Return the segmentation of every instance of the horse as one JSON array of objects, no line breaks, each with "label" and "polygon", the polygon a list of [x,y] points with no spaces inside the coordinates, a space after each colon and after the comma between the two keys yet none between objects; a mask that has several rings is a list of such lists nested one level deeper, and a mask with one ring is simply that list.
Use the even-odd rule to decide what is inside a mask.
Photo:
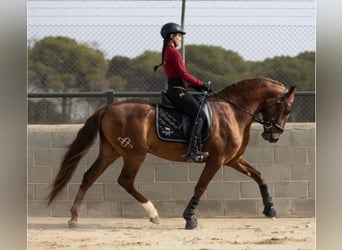
[{"label": "horse", "polygon": [[[88,118],[69,147],[61,163],[60,168],[53,182],[51,191],[48,197],[48,206],[69,181],[82,157],[86,154],[95,140],[99,135],[99,152],[97,158],[91,166],[85,173],[71,209],[71,217],[68,223],[71,228],[77,225],[79,210],[84,197],[88,189],[105,170],[110,165],[119,158],[123,157],[123,166],[117,182],[140,203],[147,213],[151,222],[156,224],[160,222],[159,215],[152,202],[137,190],[134,186],[134,180],[148,152],[149,153],[171,161],[186,162],[184,155],[187,150],[187,144],[179,142],[170,142],[159,139],[156,132],[156,103],[140,99],[132,99],[130,100],[118,101],[100,108]],[[209,93],[207,99],[212,111],[212,124],[209,138],[203,144],[203,149],[210,154],[205,160],[205,165],[194,189],[194,193],[184,211],[185,229],[193,229],[197,227],[198,223],[195,213],[196,208],[209,183],[219,169],[223,166],[228,166],[250,177],[258,184],[264,207],[263,214],[267,217],[276,217],[276,211],[273,206],[273,202],[262,174],[242,157],[248,144],[251,124],[255,121],[263,125],[262,137],[271,144],[278,141],[283,131],[292,108],[296,86],[292,86],[288,90],[284,84],[272,79],[264,77],[255,77],[236,82],[219,91]]]}]

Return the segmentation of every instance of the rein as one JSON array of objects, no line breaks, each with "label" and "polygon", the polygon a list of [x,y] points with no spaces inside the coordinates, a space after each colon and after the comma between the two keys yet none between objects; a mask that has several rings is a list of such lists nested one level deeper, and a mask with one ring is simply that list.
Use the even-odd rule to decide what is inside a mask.
[{"label": "rein", "polygon": [[253,120],[263,125],[265,125],[265,121],[264,120],[259,118],[253,113],[247,110],[247,109],[240,105],[233,102],[226,98],[222,95],[216,92],[213,93],[213,94],[219,97],[225,101],[226,102],[237,108],[250,115],[251,117],[252,115]]},{"label": "rein", "polygon": [[[274,121],[276,119],[272,118],[268,121],[264,121],[264,120],[257,117],[257,115],[251,112],[242,106],[226,98],[222,95],[216,92],[213,93],[213,94],[219,97],[226,102],[237,108],[250,115],[253,119],[256,122],[263,125],[266,129],[268,129],[272,128],[272,125],[274,127],[282,133],[284,130],[281,126]],[[285,87],[285,91],[281,99],[267,107],[268,108],[272,107],[275,105],[281,105],[285,99],[287,95],[288,90]]]}]

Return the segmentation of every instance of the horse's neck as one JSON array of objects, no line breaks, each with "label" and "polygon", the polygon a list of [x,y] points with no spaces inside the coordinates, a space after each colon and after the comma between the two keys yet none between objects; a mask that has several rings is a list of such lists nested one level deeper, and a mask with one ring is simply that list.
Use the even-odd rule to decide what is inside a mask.
[{"label": "horse's neck", "polygon": [[260,105],[260,100],[262,99],[260,93],[257,92],[259,91],[254,90],[250,90],[233,88],[232,89],[228,89],[223,92],[223,96],[228,100],[235,104],[242,107],[252,113],[256,112]]},{"label": "horse's neck", "polygon": [[255,84],[242,84],[231,86],[226,89],[222,91],[222,95],[227,99],[243,107],[249,111],[255,113],[259,111],[264,103],[269,99],[275,98],[275,97],[280,95],[283,88],[281,85],[271,85],[274,86],[272,89],[268,83]]}]

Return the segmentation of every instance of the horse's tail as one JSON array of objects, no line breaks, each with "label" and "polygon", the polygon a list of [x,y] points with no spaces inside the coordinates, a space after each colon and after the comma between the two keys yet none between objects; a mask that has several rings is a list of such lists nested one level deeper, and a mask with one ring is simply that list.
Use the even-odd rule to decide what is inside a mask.
[{"label": "horse's tail", "polygon": [[86,121],[84,125],[78,132],[76,137],[69,147],[69,149],[65,155],[60,167],[59,171],[53,183],[51,192],[48,197],[48,205],[50,205],[54,199],[64,187],[68,182],[72,176],[79,162],[83,156],[87,153],[89,149],[93,144],[97,136],[100,126],[100,122],[105,112],[105,107],[103,107],[97,111],[90,117]]}]

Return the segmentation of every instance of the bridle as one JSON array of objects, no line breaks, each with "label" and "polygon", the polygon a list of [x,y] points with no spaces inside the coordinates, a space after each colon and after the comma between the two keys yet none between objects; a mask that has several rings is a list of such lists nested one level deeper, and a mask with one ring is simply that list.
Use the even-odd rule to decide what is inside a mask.
[{"label": "bridle", "polygon": [[[215,95],[219,97],[225,101],[226,102],[239,109],[248,114],[252,117],[254,121],[260,124],[262,124],[265,130],[265,133],[273,133],[271,128],[275,128],[280,134],[284,132],[284,128],[283,128],[278,124],[276,122],[280,115],[281,107],[288,94],[288,90],[286,87],[284,93],[282,96],[279,100],[263,108],[263,109],[256,114],[251,112],[242,106],[233,102],[222,95],[216,92],[212,93]],[[262,112],[262,110],[264,110],[269,109],[273,107],[276,106],[276,111],[274,115],[266,121],[265,121],[257,116],[258,113]]]}]

